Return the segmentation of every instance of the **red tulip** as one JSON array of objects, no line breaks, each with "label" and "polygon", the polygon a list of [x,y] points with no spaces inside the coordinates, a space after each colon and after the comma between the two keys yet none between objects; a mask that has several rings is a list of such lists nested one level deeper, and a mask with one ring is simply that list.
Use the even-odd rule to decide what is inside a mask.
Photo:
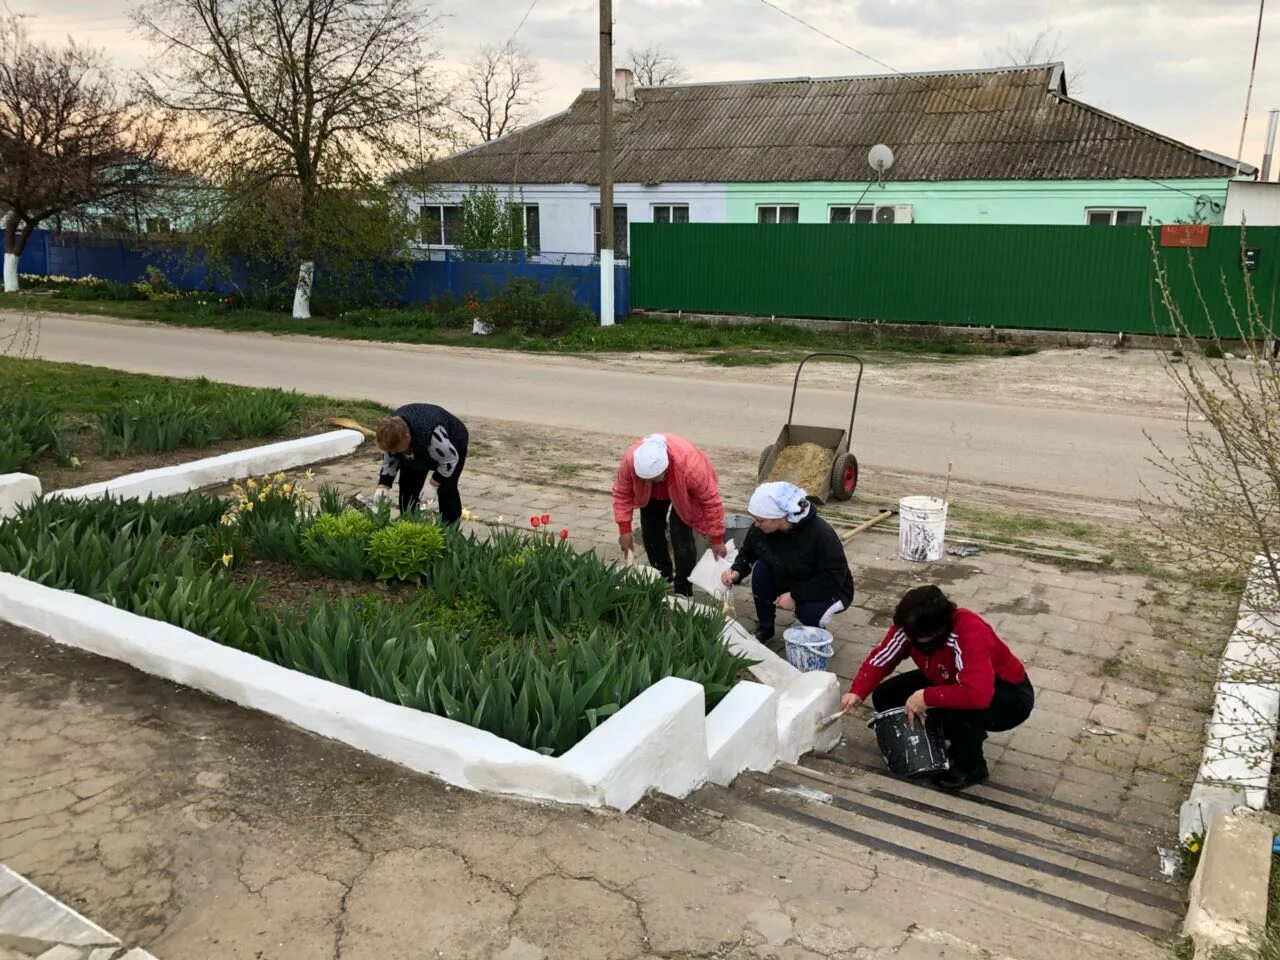
[{"label": "red tulip", "polygon": [[551,516],[548,514],[543,514],[541,517],[541,523],[544,525],[549,525],[551,521]]},{"label": "red tulip", "polygon": [[539,517],[535,516],[530,518],[530,522],[532,527],[536,528],[540,525],[540,521]]},{"label": "red tulip", "polygon": [[566,529],[562,529],[560,532],[560,537],[562,540],[567,539],[569,535],[569,531]]}]

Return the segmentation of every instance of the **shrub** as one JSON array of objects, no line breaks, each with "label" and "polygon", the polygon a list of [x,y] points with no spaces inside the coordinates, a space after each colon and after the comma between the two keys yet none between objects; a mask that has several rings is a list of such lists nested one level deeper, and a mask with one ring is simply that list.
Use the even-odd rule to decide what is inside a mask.
[{"label": "shrub", "polygon": [[446,542],[444,532],[438,526],[406,520],[399,520],[376,531],[369,540],[369,562],[375,576],[383,580],[420,580],[427,574],[430,564],[444,555]]},{"label": "shrub", "polygon": [[348,510],[338,514],[324,513],[318,515],[302,534],[303,551],[307,562],[327,575],[342,579],[364,579],[369,571],[367,554],[370,537],[375,527],[374,520],[362,511]]},{"label": "shrub", "polygon": [[496,332],[514,331],[526,336],[554,337],[564,333],[572,327],[592,323],[594,318],[591,311],[577,304],[567,283],[558,281],[544,288],[538,281],[528,278],[517,277],[510,280],[503,292],[487,303],[487,320]]},{"label": "shrub", "polygon": [[226,435],[236,438],[250,438],[278,433],[294,417],[301,399],[296,393],[272,389],[232,393],[220,403],[219,415]]}]

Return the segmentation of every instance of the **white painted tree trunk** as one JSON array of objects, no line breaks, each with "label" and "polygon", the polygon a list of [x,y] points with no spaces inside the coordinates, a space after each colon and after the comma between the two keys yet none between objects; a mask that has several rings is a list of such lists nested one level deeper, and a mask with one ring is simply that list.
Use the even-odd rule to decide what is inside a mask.
[{"label": "white painted tree trunk", "polygon": [[298,279],[296,287],[292,314],[294,319],[307,319],[311,318],[310,304],[315,265],[314,261],[305,261],[300,264]]},{"label": "white painted tree trunk", "polygon": [[5,253],[4,258],[4,289],[6,293],[19,292],[19,254]]}]

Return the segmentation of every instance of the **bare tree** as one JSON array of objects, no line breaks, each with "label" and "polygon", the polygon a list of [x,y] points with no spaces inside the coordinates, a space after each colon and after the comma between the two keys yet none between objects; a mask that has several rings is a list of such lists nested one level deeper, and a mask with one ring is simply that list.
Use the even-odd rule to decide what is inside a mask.
[{"label": "bare tree", "polygon": [[162,123],[139,108],[139,104],[120,93],[101,54],[70,43],[58,48],[31,40],[18,16],[0,13],[0,207],[5,219],[5,291],[18,290],[18,262],[33,231],[47,219],[78,212],[90,204],[103,208],[144,188],[159,168],[156,161],[166,141]]},{"label": "bare tree", "polygon": [[420,158],[423,130],[433,137],[441,128],[442,99],[431,68],[436,55],[428,45],[436,20],[416,0],[143,0],[134,18],[161,51],[144,83],[150,103],[189,116],[202,145],[203,173],[211,183],[249,189],[249,198],[268,194],[294,204],[288,214],[272,216],[271,222],[289,230],[278,245],[291,252],[297,267],[293,313],[298,318],[309,317],[316,258],[333,252],[334,218],[325,214],[330,194],[346,198],[377,191],[383,174]]},{"label": "bare tree", "polygon": [[653,43],[641,48],[628,48],[624,55],[622,65],[632,70],[637,86],[650,87],[682,83],[689,79],[689,74],[676,56],[659,43]]},{"label": "bare tree", "polygon": [[527,119],[529,109],[540,95],[538,64],[517,46],[498,48],[484,45],[465,63],[457,101],[451,110],[467,128],[468,136],[473,129],[482,142],[488,142],[514,130]]},{"label": "bare tree", "polygon": [[[1030,66],[1064,61],[1069,50],[1059,30],[1046,26],[1030,37],[1020,36],[1009,36],[1004,45],[996,48],[987,55],[988,62],[997,65]],[[1085,68],[1081,67],[1067,72],[1066,77],[1068,93],[1079,93],[1083,87],[1086,74]]]}]

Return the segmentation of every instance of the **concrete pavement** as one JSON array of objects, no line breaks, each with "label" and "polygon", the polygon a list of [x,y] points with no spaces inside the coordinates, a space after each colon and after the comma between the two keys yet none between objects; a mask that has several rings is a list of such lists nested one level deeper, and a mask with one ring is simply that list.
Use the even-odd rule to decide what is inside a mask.
[{"label": "concrete pavement", "polygon": [[[792,367],[762,368],[758,384],[715,381],[607,369],[592,359],[237,333],[44,314],[38,352],[43,359],[102,365],[135,372],[215,379],[250,386],[275,386],[351,399],[365,398],[392,404],[415,400],[437,401],[461,415],[634,436],[656,429],[675,429],[700,443],[738,448],[754,458],[763,445],[773,441],[787,414]],[[1019,487],[1109,500],[1130,500],[1144,494],[1143,482],[1156,483],[1160,474],[1146,462],[1152,451],[1144,430],[1166,450],[1182,450],[1181,426],[1176,421],[1104,412],[1042,409],[1022,404],[994,404],[970,397],[931,397],[863,390],[853,447],[864,467],[939,476],[953,460],[956,479],[997,486]],[[827,389],[802,389],[797,404],[796,421],[827,425],[847,423],[851,393]]]}]

